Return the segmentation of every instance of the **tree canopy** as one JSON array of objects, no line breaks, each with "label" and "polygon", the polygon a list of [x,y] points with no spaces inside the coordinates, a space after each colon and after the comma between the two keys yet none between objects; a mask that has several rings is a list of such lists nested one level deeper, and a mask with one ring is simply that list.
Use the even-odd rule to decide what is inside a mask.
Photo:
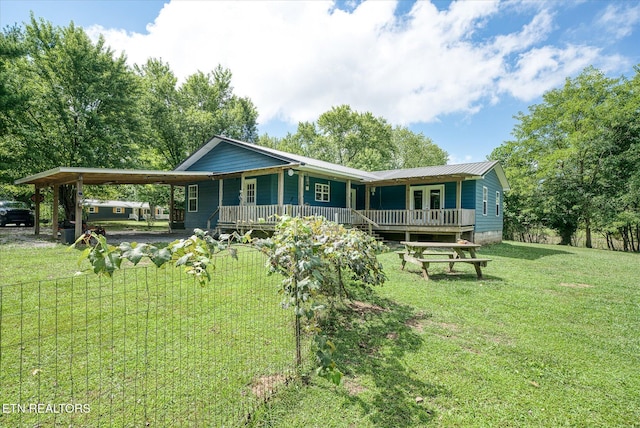
[{"label": "tree canopy", "polygon": [[281,150],[351,167],[370,171],[446,164],[449,155],[421,133],[417,134],[404,127],[392,127],[383,117],[376,117],[370,112],[361,113],[354,111],[347,105],[341,105],[321,114],[316,122],[300,122],[296,132],[279,139],[264,135],[259,139],[258,144]]},{"label": "tree canopy", "polygon": [[585,246],[592,247],[592,230],[603,233],[609,239],[615,234],[623,238],[626,248],[633,236],[637,247],[640,199],[637,191],[640,139],[638,114],[640,81],[637,71],[634,79],[609,78],[590,66],[574,79],[567,79],[563,87],[546,93],[541,104],[530,106],[528,114],[521,113],[516,116],[518,122],[513,133],[515,138],[494,150],[491,157],[502,162],[513,189],[506,197],[508,230],[518,233],[528,233],[530,228],[542,225],[553,229],[560,235],[563,244],[569,244],[579,228],[585,228]]}]

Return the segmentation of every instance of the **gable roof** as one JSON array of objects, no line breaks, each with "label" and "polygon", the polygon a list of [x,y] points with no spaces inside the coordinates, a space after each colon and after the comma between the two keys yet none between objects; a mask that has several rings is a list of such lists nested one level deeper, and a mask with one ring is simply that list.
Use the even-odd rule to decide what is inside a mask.
[{"label": "gable roof", "polygon": [[[491,170],[495,171],[504,190],[510,190],[504,171],[498,161],[492,161],[402,169],[370,172],[278,150],[217,135],[177,166],[174,171],[185,171],[221,143],[226,143],[241,147],[286,163],[285,167],[289,165],[303,171],[314,171],[333,176],[359,180],[364,183],[373,184],[383,182],[387,182],[426,178],[441,178],[445,179],[458,178],[467,180],[480,179]],[[235,173],[253,170],[253,168],[248,168]],[[216,170],[209,172],[215,174]]]},{"label": "gable roof", "polygon": [[[225,143],[232,144],[259,153],[277,160],[286,162],[288,165],[295,166],[302,170],[315,170],[322,172],[345,177],[355,178],[365,181],[375,179],[375,175],[369,172],[308,157],[278,150],[221,136],[214,136],[211,140],[195,152],[182,163],[175,168],[175,171],[185,171],[221,143]],[[210,171],[215,173],[218,171]]]}]

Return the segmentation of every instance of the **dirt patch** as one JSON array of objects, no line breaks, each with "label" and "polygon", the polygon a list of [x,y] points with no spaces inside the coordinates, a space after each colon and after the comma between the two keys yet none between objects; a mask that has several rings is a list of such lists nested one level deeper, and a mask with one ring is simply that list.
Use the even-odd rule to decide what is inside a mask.
[{"label": "dirt patch", "polygon": [[351,301],[348,306],[355,312],[360,314],[371,313],[377,313],[388,312],[388,309],[381,307],[377,305],[365,302],[357,301]]},{"label": "dirt patch", "polygon": [[429,321],[426,314],[422,312],[419,312],[414,316],[405,321],[405,325],[415,330],[419,333],[423,333],[425,327]]},{"label": "dirt patch", "polygon": [[260,399],[265,401],[275,392],[278,387],[287,383],[287,377],[282,374],[276,374],[274,375],[263,376],[255,380],[251,385],[251,390],[254,395]]},{"label": "dirt patch", "polygon": [[357,380],[354,378],[343,378],[343,383],[342,381],[343,386],[347,392],[350,396],[356,396],[365,391],[366,391],[366,388],[359,384]]},{"label": "dirt patch", "polygon": [[560,283],[559,285],[563,287],[574,288],[592,288],[593,286],[588,284],[576,283]]}]

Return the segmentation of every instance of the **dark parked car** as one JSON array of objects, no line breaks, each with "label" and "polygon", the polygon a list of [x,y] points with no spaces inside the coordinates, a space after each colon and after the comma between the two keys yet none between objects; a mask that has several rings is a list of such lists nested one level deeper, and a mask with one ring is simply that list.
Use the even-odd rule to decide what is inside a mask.
[{"label": "dark parked car", "polygon": [[0,226],[4,226],[8,224],[14,224],[18,226],[22,225],[29,226],[29,227],[34,225],[34,215],[30,208],[26,203],[17,201],[0,201]]}]

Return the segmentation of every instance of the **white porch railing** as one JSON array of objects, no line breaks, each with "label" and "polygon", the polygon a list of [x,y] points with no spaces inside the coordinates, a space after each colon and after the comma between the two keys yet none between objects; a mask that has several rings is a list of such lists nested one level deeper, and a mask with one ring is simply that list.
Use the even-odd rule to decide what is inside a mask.
[{"label": "white porch railing", "polygon": [[438,210],[364,210],[359,212],[374,222],[382,226],[400,225],[427,226],[466,226],[475,224],[475,210],[471,209],[440,209]]},{"label": "white porch railing", "polygon": [[323,216],[329,220],[344,224],[352,224],[353,222],[351,210],[346,208],[327,207],[315,206],[283,205],[257,205],[253,206],[221,206],[219,212],[219,222],[227,224],[240,224],[255,223],[262,219],[268,224],[276,223],[276,216],[286,215],[303,217],[310,216]]},{"label": "white porch railing", "polygon": [[268,224],[276,223],[276,216],[286,215],[303,217],[310,216],[323,216],[329,220],[344,224],[363,224],[367,223],[363,217],[380,226],[400,226],[404,225],[419,226],[467,226],[475,224],[475,210],[469,209],[412,210],[358,210],[356,214],[350,209],[333,207],[288,205],[257,205],[253,206],[220,206],[219,211],[219,223],[228,224],[242,224],[257,223],[261,218]]}]

